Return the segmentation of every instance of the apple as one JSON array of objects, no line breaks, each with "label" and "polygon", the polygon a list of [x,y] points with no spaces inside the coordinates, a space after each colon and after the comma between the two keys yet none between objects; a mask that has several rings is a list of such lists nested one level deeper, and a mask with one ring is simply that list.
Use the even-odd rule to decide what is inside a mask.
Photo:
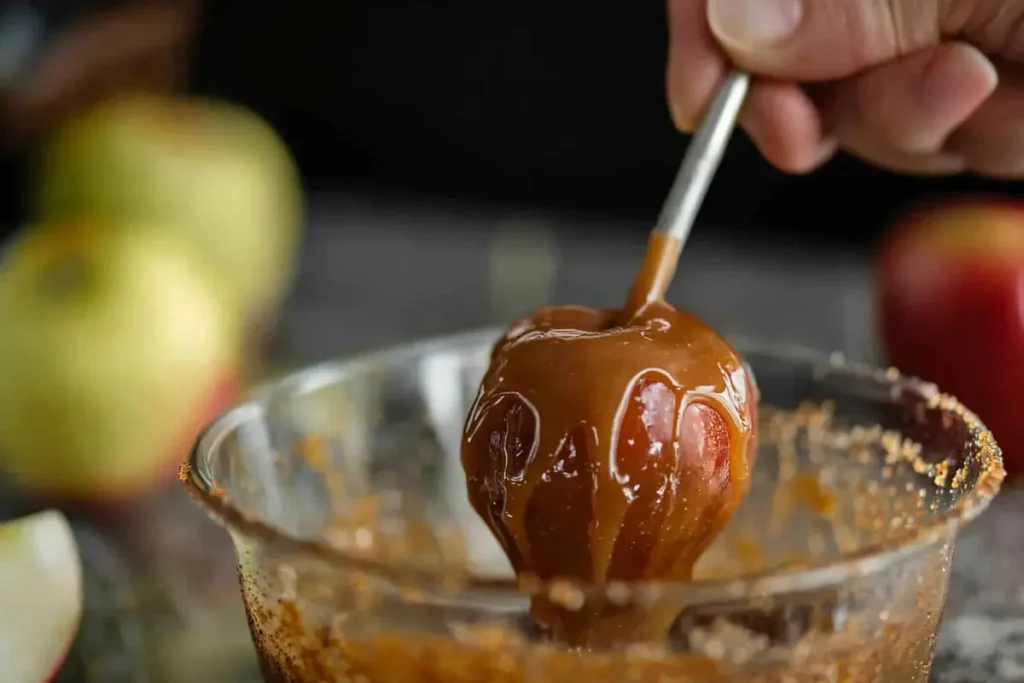
[{"label": "apple", "polygon": [[53,679],[63,664],[78,632],[83,608],[82,566],[76,542],[67,520],[61,513],[50,510],[0,524],[0,660],[3,664],[3,680],[7,683],[39,683]]},{"label": "apple", "polygon": [[37,163],[35,210],[42,221],[94,216],[122,223],[155,225],[176,230],[204,261],[231,301],[258,323],[271,316],[288,289],[301,235],[302,201],[297,172],[287,148],[270,126],[255,114],[240,107],[218,101],[153,95],[122,95],[86,110],[60,128],[44,146]]},{"label": "apple", "polygon": [[1009,473],[1024,474],[1024,426],[1019,415],[1024,396],[1024,208],[996,200],[974,200],[933,206],[914,212],[889,231],[876,258],[874,274],[881,340],[889,361],[902,371],[936,383],[943,390],[956,396],[985,422],[1002,448]]},{"label": "apple", "polygon": [[203,271],[169,232],[142,226],[111,226],[92,221],[33,226],[19,233],[0,258],[0,434],[0,467],[30,492],[71,502],[98,503],[128,500],[174,478],[177,467],[201,426],[236,397],[239,373],[239,321],[216,294]]}]

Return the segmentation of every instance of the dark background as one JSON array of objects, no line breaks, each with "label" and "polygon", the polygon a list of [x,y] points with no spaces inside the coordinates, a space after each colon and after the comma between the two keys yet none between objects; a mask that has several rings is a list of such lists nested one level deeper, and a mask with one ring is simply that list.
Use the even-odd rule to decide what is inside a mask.
[{"label": "dark background", "polygon": [[[578,210],[642,223],[655,217],[685,148],[685,138],[673,130],[664,101],[665,21],[663,3],[570,0],[210,0],[200,5],[199,29],[188,67],[188,89],[240,101],[263,113],[277,126],[297,155],[307,187],[314,195],[356,191],[403,197],[467,198],[506,205]],[[964,176],[953,179],[906,178],[869,168],[844,155],[810,176],[786,176],[770,168],[742,135],[736,137],[702,216],[717,231],[744,231],[782,243],[870,244],[894,212],[923,199],[978,192],[1019,193],[1015,186]],[[0,213],[6,231],[23,219],[24,151],[3,155]],[[51,33],[91,10],[89,2],[34,0],[48,18]]]},{"label": "dark background", "polygon": [[[347,0],[343,2],[226,0],[209,6],[197,55],[196,88],[246,102],[274,119],[296,150],[310,186],[361,186],[562,207],[647,219],[654,218],[684,151],[685,139],[672,128],[664,100],[665,16],[662,2],[628,3],[587,0]],[[844,155],[810,177],[787,176],[770,169],[742,134],[734,142],[706,206],[705,218],[717,228],[770,233],[785,241],[871,242],[892,212],[921,199],[977,192],[1013,192],[1015,186],[965,177],[944,180],[903,177],[870,168]]]}]

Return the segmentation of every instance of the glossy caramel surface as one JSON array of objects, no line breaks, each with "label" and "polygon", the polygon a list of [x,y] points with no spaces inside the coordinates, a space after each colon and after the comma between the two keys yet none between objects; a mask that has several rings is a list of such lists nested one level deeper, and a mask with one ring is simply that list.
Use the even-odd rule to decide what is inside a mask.
[{"label": "glossy caramel surface", "polygon": [[491,364],[466,422],[462,453],[470,500],[502,544],[517,572],[528,572],[542,578],[568,577],[590,581],[691,577],[693,565],[747,491],[754,424],[754,388],[738,355],[705,324],[661,301],[645,305],[622,324],[615,324],[619,313],[568,306],[543,309],[515,323],[493,351]]}]

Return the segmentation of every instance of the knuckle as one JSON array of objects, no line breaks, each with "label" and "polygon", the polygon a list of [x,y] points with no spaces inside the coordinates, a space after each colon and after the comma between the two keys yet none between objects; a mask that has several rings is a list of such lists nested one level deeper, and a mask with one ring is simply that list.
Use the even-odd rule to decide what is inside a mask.
[{"label": "knuckle", "polygon": [[967,166],[977,173],[993,178],[1011,180],[1024,178],[1024,145],[1014,145],[1008,152],[1005,147],[1001,150],[973,150],[966,152],[965,157]]},{"label": "knuckle", "polygon": [[880,34],[891,51],[892,56],[899,56],[911,54],[919,50],[936,44],[941,37],[939,29],[943,0],[871,0],[880,22]]},{"label": "knuckle", "polygon": [[943,33],[948,36],[964,36],[982,50],[991,54],[998,54],[1011,59],[1024,59],[1024,0],[942,0],[944,11],[941,21]]}]

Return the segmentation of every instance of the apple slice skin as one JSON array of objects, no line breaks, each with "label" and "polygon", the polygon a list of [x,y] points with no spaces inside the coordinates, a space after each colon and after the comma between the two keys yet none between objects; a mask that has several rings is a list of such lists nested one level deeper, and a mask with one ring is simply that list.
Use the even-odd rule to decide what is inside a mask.
[{"label": "apple slice skin", "polygon": [[42,683],[54,683],[57,679],[68,660],[68,656],[77,638],[77,631],[75,631],[65,645],[63,653],[58,659],[51,671],[42,681]]},{"label": "apple slice skin", "polygon": [[994,434],[1004,452],[1004,464],[1011,475],[1024,475],[1024,433],[1018,411],[1024,396],[1024,209],[1005,203],[960,203],[918,212],[894,228],[884,240],[875,263],[874,280],[880,336],[890,363],[904,372],[930,381],[957,397],[978,414]]},{"label": "apple slice skin", "polygon": [[44,679],[44,683],[53,683],[58,677],[67,661],[68,656],[76,638],[77,638],[77,632],[67,643],[64,653],[57,662],[49,675]]}]

